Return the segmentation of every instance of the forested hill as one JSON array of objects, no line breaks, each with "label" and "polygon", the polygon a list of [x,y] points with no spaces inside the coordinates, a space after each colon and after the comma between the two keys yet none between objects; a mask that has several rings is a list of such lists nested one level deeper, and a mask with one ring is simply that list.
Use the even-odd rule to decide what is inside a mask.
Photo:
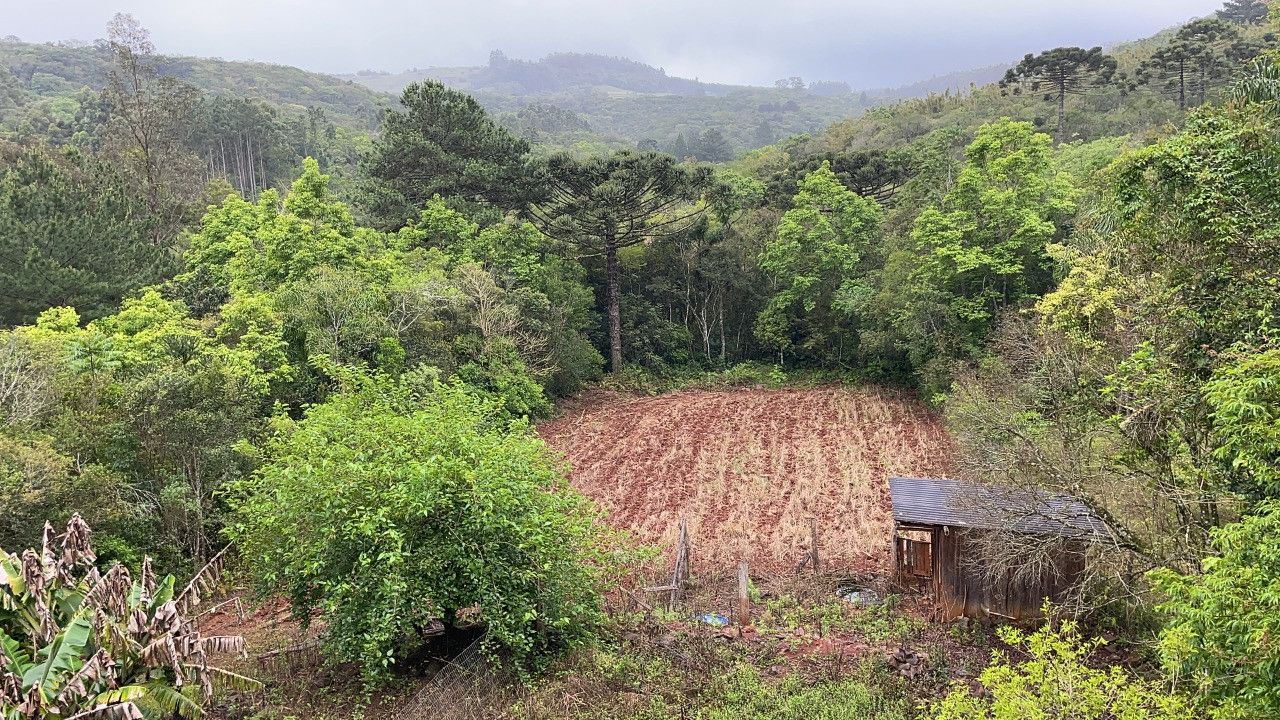
[{"label": "forested hill", "polygon": [[962,92],[967,90],[972,86],[982,86],[998,81],[1012,63],[1003,63],[970,69],[954,71],[934,76],[928,79],[897,87],[875,89],[866,91],[868,96],[874,101],[904,99],[926,96],[931,93]]},{"label": "forested hill", "polygon": [[397,93],[410,83],[428,78],[437,79],[452,87],[470,92],[480,91],[523,96],[602,86],[633,92],[686,95],[722,94],[744,87],[705,83],[696,80],[668,76],[664,70],[631,59],[586,53],[555,53],[536,61],[530,61],[511,58],[501,51],[493,51],[486,66],[440,67],[408,70],[402,73],[391,73],[368,70],[344,77],[385,92]]},{"label": "forested hill", "polygon": [[[370,130],[376,129],[379,108],[394,103],[394,99],[357,83],[288,66],[256,62],[229,61],[215,58],[159,56],[158,69],[163,76],[173,77],[209,94],[262,100],[286,112],[302,113],[317,108],[336,124]],[[47,125],[51,121],[75,115],[79,109],[75,97],[85,87],[98,91],[106,85],[112,59],[110,50],[99,45],[60,43],[27,43],[11,36],[0,40],[0,125],[15,129],[22,124]]]},{"label": "forested hill", "polygon": [[397,93],[411,83],[431,78],[473,95],[513,129],[536,140],[562,146],[576,146],[581,153],[607,146],[643,146],[710,161],[724,160],[741,151],[763,146],[792,135],[813,132],[835,122],[861,113],[873,103],[866,94],[852,90],[847,83],[826,81],[806,82],[797,76],[778,81],[775,87],[727,85],[669,76],[664,70],[631,59],[579,53],[556,53],[535,61],[515,59],[495,50],[485,66],[414,69],[399,73],[364,71],[343,77],[384,92]]}]

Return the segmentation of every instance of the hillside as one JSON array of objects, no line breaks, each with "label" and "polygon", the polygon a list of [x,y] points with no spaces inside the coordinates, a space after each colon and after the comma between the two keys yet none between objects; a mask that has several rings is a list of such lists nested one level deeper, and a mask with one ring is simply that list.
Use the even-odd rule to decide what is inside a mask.
[{"label": "hillside", "polygon": [[664,70],[625,58],[583,53],[554,53],[536,61],[530,61],[510,58],[500,51],[493,51],[486,66],[413,69],[400,73],[365,71],[346,77],[380,91],[394,93],[409,83],[426,78],[437,79],[455,88],[467,91],[479,91],[518,96],[526,96],[610,85],[620,90],[641,93],[688,95],[723,94],[739,88],[668,76]]},{"label": "hillside", "polygon": [[890,100],[907,99],[926,96],[932,93],[960,92],[967,91],[972,86],[981,86],[996,82],[1001,78],[1012,62],[995,64],[983,67],[950,72],[934,76],[924,80],[897,87],[872,89],[866,92],[874,100],[886,99]]},{"label": "hillside", "polygon": [[[376,128],[379,108],[391,104],[393,99],[357,83],[284,65],[205,58],[168,56],[157,59],[161,74],[179,79],[209,94],[260,99],[289,113],[302,114],[309,108],[322,109],[330,120],[340,125],[369,130]],[[111,59],[109,51],[101,46],[25,42],[12,38],[0,39],[0,126],[17,107],[44,105],[51,112],[66,111],[66,101],[85,87],[97,90],[106,85]]]},{"label": "hillside", "polygon": [[[971,28],[908,6],[907,28],[866,24],[894,53],[927,42],[926,18],[958,42],[987,43],[1019,30],[1015,66],[948,73],[881,95],[790,77],[769,88],[702,84],[626,58],[571,54],[344,79],[270,65],[160,56],[136,17],[116,15],[104,44],[0,44],[0,498],[0,718],[34,718],[569,720],[1273,720],[1280,712],[1280,346],[1280,0],[1229,0],[1221,14],[1113,48],[1052,47],[1061,28],[981,21]],[[221,32],[219,54],[288,57],[396,58],[389,23],[405,31],[405,55],[431,39],[400,7],[349,7],[369,21],[295,27],[252,15],[279,48],[256,52]],[[729,76],[724,39],[780,68],[802,66],[855,38],[848,24],[788,29],[795,7],[776,6],[777,16],[736,12],[721,39],[685,18],[709,50],[703,76]],[[479,4],[424,8],[438,30],[474,47],[488,30],[549,42],[531,18],[491,18]],[[207,46],[172,4],[156,7],[169,47]],[[630,48],[675,41],[669,24],[651,33],[603,8]],[[942,41],[914,67],[944,71],[957,55]],[[570,32],[572,18],[538,5],[535,18]],[[873,46],[870,73],[901,61]]]},{"label": "hillside", "polygon": [[[665,151],[682,154],[676,139],[682,136],[686,144],[709,129],[720,130],[733,152],[762,146],[792,135],[815,132],[836,121],[862,113],[872,103],[866,94],[854,92],[842,83],[793,83],[799,87],[773,88],[717,84],[669,76],[663,70],[633,60],[592,54],[556,53],[536,61],[513,59],[495,50],[486,66],[414,69],[399,73],[365,71],[340,77],[382,92],[397,93],[410,83],[432,78],[477,97],[490,111],[506,116],[507,123],[520,129],[516,116],[532,105],[552,105],[575,114],[585,126],[571,133],[544,134],[541,139],[565,146],[584,140],[615,146],[631,146],[648,141]],[[704,157],[693,151],[700,159],[721,160],[728,157]]]}]

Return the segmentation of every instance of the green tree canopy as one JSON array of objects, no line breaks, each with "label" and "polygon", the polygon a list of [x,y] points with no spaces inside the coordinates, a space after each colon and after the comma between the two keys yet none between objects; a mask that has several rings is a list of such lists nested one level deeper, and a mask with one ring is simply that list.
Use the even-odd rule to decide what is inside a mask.
[{"label": "green tree canopy", "polygon": [[700,218],[706,207],[699,201],[711,184],[711,174],[708,168],[688,169],[671,156],[654,153],[639,153],[623,150],[612,155],[580,161],[563,154],[548,159],[540,169],[539,178],[550,190],[548,200],[531,206],[529,212],[542,231],[553,238],[576,245],[585,254],[603,254],[606,262],[606,298],[611,369],[616,372],[623,364],[622,345],[619,250],[645,241],[658,240],[685,232]]},{"label": "green tree canopy", "polygon": [[1280,715],[1280,651],[1273,639],[1280,633],[1280,505],[1272,500],[1260,506],[1254,515],[1213,532],[1214,555],[1204,560],[1202,574],[1181,575],[1167,569],[1156,570],[1151,577],[1165,598],[1160,607],[1169,617],[1160,639],[1160,655],[1169,675],[1196,693],[1209,717],[1225,720],[1262,720]]},{"label": "green tree canopy", "polygon": [[365,198],[366,211],[384,229],[396,229],[417,215],[418,210],[433,196],[488,203],[504,209],[519,208],[530,196],[531,189],[525,170],[528,142],[516,137],[494,121],[474,98],[432,80],[412,84],[401,93],[401,110],[389,109],[383,114],[382,131],[362,166],[371,183]]},{"label": "green tree canopy", "polygon": [[1205,17],[1183,26],[1169,44],[1159,49],[1138,67],[1137,82],[1151,84],[1163,82],[1163,89],[1177,97],[1180,110],[1186,111],[1189,93],[1194,93],[1200,105],[1206,102],[1208,88],[1220,82],[1229,75],[1230,67],[1228,51],[1231,42],[1238,39],[1239,33],[1224,21]]},{"label": "green tree canopy", "polygon": [[58,153],[45,149],[0,145],[0,288],[0,326],[31,322],[41,312],[53,306],[76,306],[86,318],[100,317],[114,310],[125,295],[143,285],[160,280],[169,266],[165,251],[151,242],[152,222],[143,203],[108,165],[73,151]]},{"label": "green tree canopy", "polygon": [[945,363],[956,357],[972,357],[993,328],[1000,310],[1036,297],[1050,288],[1052,279],[1046,246],[1061,236],[1065,220],[1074,209],[1074,191],[1067,176],[1054,170],[1052,140],[1028,123],[1006,120],[981,127],[965,151],[966,163],[940,205],[926,208],[914,221],[908,247],[893,253],[886,268],[882,293],[888,293],[893,325],[906,335],[917,367],[924,367],[931,357]]},{"label": "green tree canopy", "polygon": [[1117,62],[1112,56],[1104,54],[1100,46],[1087,50],[1077,47],[1060,47],[1037,54],[1027,54],[1017,66],[1008,70],[1000,84],[1002,88],[1015,87],[1015,92],[1020,90],[1021,84],[1028,84],[1032,92],[1043,92],[1046,100],[1055,100],[1057,105],[1057,126],[1056,137],[1059,142],[1065,141],[1065,103],[1068,95],[1085,93],[1091,85],[1101,85],[1111,82],[1117,68]]},{"label": "green tree canopy", "polygon": [[1269,4],[1264,0],[1227,0],[1224,5],[1217,13],[1218,17],[1229,22],[1242,25],[1260,25],[1267,21]]},{"label": "green tree canopy", "polygon": [[760,257],[760,266],[771,276],[777,288],[757,320],[755,334],[762,343],[781,352],[797,347],[807,354],[820,357],[830,356],[838,362],[846,350],[856,349],[856,339],[851,332],[856,326],[856,317],[872,292],[860,264],[879,232],[880,206],[846,188],[826,161],[802,180],[791,207],[782,217],[775,237],[766,245]]}]

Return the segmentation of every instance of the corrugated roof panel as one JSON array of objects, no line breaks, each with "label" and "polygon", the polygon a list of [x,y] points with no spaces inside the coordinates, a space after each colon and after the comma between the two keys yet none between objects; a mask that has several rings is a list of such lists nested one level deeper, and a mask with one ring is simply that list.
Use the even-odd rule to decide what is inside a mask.
[{"label": "corrugated roof panel", "polygon": [[1110,529],[1085,503],[1073,497],[1029,488],[1012,488],[967,482],[959,480],[891,477],[890,484],[893,514],[897,522],[1013,531],[1034,534],[1061,535],[1099,541],[1112,536]]}]

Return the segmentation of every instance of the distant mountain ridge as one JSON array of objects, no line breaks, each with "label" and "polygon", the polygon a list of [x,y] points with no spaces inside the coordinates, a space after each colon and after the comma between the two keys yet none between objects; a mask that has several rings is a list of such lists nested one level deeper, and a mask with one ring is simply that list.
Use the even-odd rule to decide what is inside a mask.
[{"label": "distant mountain ridge", "polygon": [[[414,69],[398,73],[370,71],[334,76],[277,64],[169,55],[158,59],[162,74],[176,77],[210,94],[257,98],[298,117],[311,108],[323,109],[331,121],[366,132],[376,130],[381,109],[396,106],[396,97],[408,84],[430,78],[473,95],[508,126],[547,147],[590,153],[613,147],[639,146],[702,157],[694,148],[717,144],[724,153],[735,153],[771,144],[788,136],[818,133],[831,124],[859,116],[874,106],[948,90],[961,91],[997,80],[1007,65],[957,71],[902,87],[855,91],[842,81],[805,82],[795,76],[768,87],[714,83],[668,75],[665,70],[629,58],[577,52],[554,53],[537,60],[517,59],[495,50],[483,66]],[[39,105],[37,112],[55,116],[75,114],[70,98],[82,87],[98,89],[104,85],[112,58],[101,45],[58,43],[26,43],[13,38],[0,39],[0,126]]]},{"label": "distant mountain ridge", "polygon": [[527,128],[530,115],[545,115],[548,105],[571,114],[590,130],[575,129],[564,132],[523,132],[543,143],[589,150],[603,146],[644,146],[707,159],[691,149],[706,144],[705,133],[719,133],[731,152],[764,146],[787,136],[817,131],[835,121],[861,114],[871,105],[867,95],[852,92],[846,83],[826,82],[807,85],[795,77],[777,87],[730,85],[670,76],[662,69],[628,58],[586,53],[560,52],[535,60],[516,59],[494,50],[485,66],[413,69],[398,73],[367,71],[338,76],[377,91],[396,94],[411,83],[431,79],[471,94],[517,132]]},{"label": "distant mountain ridge", "polygon": [[788,97],[794,97],[795,89],[822,96],[851,94],[879,99],[905,99],[927,95],[932,92],[960,91],[997,81],[1018,60],[946,73],[901,86],[888,86],[862,90],[851,89],[847,83],[827,80],[805,83],[799,78],[789,78],[771,86],[714,83],[668,75],[665,70],[630,58],[591,53],[565,52],[552,53],[537,60],[513,59],[500,50],[494,50],[486,65],[414,68],[399,72],[367,70],[337,76],[382,92],[397,93],[410,83],[432,78],[463,91],[520,96],[537,96],[593,88],[610,88],[634,93],[688,96],[722,96],[741,91],[758,92],[789,91]]},{"label": "distant mountain ridge", "polygon": [[907,99],[926,96],[931,93],[962,92],[969,90],[973,86],[982,86],[999,81],[1007,69],[1017,63],[1017,58],[1010,62],[990,65],[978,68],[956,71],[939,75],[902,86],[867,90],[868,95],[877,99]]},{"label": "distant mountain ridge", "polygon": [[629,58],[590,53],[562,52],[550,54],[538,60],[513,59],[498,49],[490,54],[488,64],[479,66],[414,68],[400,73],[366,71],[338,76],[386,92],[396,92],[411,82],[434,79],[461,90],[499,93],[521,96],[554,93],[594,87],[609,87],[642,94],[665,94],[689,96],[718,95],[751,87],[709,83],[667,75],[664,70]]}]

